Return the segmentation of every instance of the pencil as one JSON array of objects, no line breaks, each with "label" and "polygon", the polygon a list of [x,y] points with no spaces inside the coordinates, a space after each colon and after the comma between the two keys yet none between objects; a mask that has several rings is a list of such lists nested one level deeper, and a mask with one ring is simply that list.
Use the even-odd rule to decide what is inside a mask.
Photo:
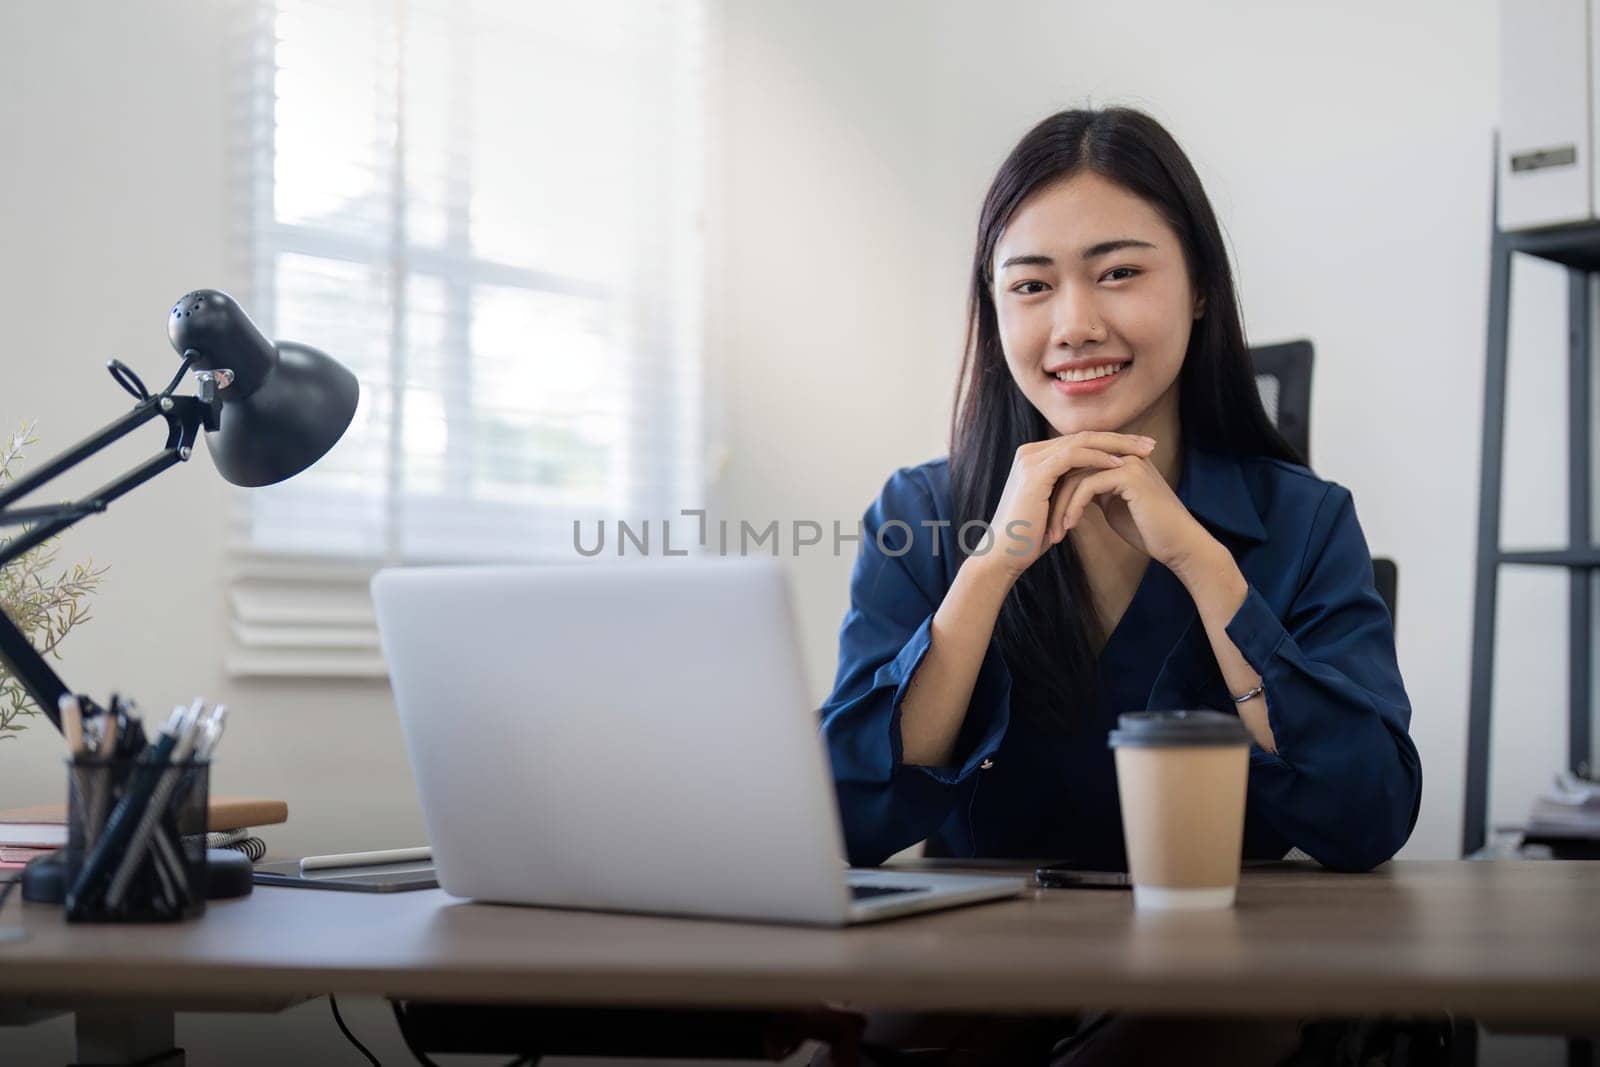
[{"label": "pencil", "polygon": [[58,707],[62,729],[68,743],[71,755],[76,759],[83,754],[83,725],[81,708],[76,698],[70,694],[64,694],[59,698]]}]

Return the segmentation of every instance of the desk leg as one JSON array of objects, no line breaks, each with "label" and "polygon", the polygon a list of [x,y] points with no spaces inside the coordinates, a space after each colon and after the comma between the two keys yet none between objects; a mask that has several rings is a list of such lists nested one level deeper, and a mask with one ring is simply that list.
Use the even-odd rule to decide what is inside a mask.
[{"label": "desk leg", "polygon": [[75,1012],[76,1047],[76,1067],[185,1067],[184,1053],[175,1047],[175,1026],[173,1010],[141,1004],[106,1003],[78,1008]]}]

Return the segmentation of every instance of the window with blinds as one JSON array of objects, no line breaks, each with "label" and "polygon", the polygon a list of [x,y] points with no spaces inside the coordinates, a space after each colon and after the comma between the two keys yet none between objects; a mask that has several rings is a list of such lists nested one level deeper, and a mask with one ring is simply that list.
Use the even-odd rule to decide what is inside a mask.
[{"label": "window with blinds", "polygon": [[576,561],[572,524],[667,515],[702,504],[706,455],[702,346],[707,15],[703,0],[587,0],[583,3],[466,0],[247,0],[238,156],[251,285],[243,303],[269,336],[318,346],[359,375],[362,399],[348,434],[317,466],[290,481],[237,496],[231,593],[235,643],[229,670],[238,675],[383,675],[365,583],[378,565],[415,562]]}]

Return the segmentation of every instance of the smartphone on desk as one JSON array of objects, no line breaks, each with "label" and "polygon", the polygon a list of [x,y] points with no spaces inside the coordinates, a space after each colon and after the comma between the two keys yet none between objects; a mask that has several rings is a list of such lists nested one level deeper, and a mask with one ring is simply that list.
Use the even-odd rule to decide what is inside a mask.
[{"label": "smartphone on desk", "polygon": [[1039,886],[1051,888],[1126,889],[1131,887],[1130,875],[1126,871],[1081,864],[1068,861],[1041,866],[1035,869],[1035,880]]}]

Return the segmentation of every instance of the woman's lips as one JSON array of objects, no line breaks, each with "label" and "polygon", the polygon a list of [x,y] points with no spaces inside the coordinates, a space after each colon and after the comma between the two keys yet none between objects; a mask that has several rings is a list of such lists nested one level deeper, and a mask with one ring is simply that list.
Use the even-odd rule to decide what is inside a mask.
[{"label": "woman's lips", "polygon": [[1053,388],[1063,395],[1073,397],[1092,395],[1103,392],[1123,377],[1131,365],[1131,361],[1121,365],[1116,372],[1090,380],[1080,381],[1065,381],[1051,375],[1050,380]]}]

